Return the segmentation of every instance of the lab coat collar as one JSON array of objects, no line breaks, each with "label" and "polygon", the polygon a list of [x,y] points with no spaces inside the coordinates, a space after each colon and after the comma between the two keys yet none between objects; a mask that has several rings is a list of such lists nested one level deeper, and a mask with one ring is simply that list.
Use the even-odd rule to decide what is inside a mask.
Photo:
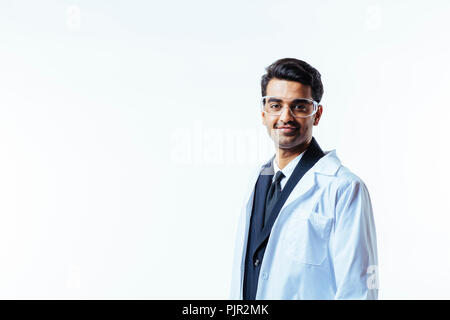
[{"label": "lab coat collar", "polygon": [[[338,170],[341,166],[341,160],[337,157],[335,148],[334,150],[328,151],[324,151],[325,155],[320,159],[316,163],[311,169],[307,171],[299,183],[295,187],[290,194],[288,198],[285,203],[281,209],[282,210],[292,202],[309,191],[313,187],[315,183],[315,174],[320,174],[330,176],[330,177],[335,176]],[[275,156],[275,154],[272,158],[261,167],[261,173],[268,169],[264,169],[270,167],[271,162]]]},{"label": "lab coat collar", "polygon": [[[309,170],[317,173],[332,176],[334,176],[341,165],[341,162],[336,153],[336,149],[328,151],[324,151],[325,155]],[[262,165],[260,169],[260,174],[267,174],[274,175],[273,166],[273,160],[276,155],[274,154],[271,158]]]},{"label": "lab coat collar", "polygon": [[[286,201],[280,210],[280,213],[288,206],[293,202],[304,196],[306,194],[314,187],[316,180],[315,178],[316,174],[326,175],[331,177],[335,176],[338,170],[341,166],[341,162],[336,153],[336,149],[329,151],[324,151],[325,155],[320,158],[315,164],[312,168],[305,173],[301,180],[294,188],[288,197]],[[275,156],[274,154],[270,160],[261,166],[260,174],[273,174],[273,169],[271,164]]]},{"label": "lab coat collar", "polygon": [[[338,170],[342,165],[340,160],[337,156],[335,149],[328,151],[324,151],[325,155],[317,161],[315,165],[309,170],[305,174],[301,180],[292,191],[280,211],[281,211],[291,203],[309,191],[315,185],[315,173],[325,175],[332,177],[335,176]],[[247,199],[252,200],[251,196],[254,192],[255,185],[259,175],[269,174],[270,175],[274,175],[272,162],[275,157],[275,153],[270,159],[261,165],[252,178],[251,181],[252,188],[248,192]],[[248,207],[251,213],[251,206]],[[247,202],[249,206],[252,202]]]},{"label": "lab coat collar", "polygon": [[280,211],[291,204],[293,202],[308,194],[308,192],[315,186],[316,182],[316,174],[326,175],[331,177],[335,176],[337,172],[341,165],[340,159],[336,156],[336,150],[332,150],[330,151],[324,151],[325,155],[320,159],[316,163],[310,170],[308,170],[300,181],[292,191]]},{"label": "lab coat collar", "polygon": [[336,154],[336,150],[334,148],[333,150],[323,152],[326,154],[310,169],[317,173],[323,174],[325,175],[334,176],[341,165],[341,161],[339,159]]}]

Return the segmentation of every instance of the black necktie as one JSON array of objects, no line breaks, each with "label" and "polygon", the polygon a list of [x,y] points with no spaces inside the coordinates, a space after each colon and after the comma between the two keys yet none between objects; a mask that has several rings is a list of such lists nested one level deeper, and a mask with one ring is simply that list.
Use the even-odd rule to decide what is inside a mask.
[{"label": "black necktie", "polygon": [[275,178],[270,187],[267,194],[266,199],[265,207],[264,222],[263,226],[266,224],[272,210],[279,198],[281,193],[281,188],[280,181],[285,177],[281,170],[280,170],[276,173]]}]

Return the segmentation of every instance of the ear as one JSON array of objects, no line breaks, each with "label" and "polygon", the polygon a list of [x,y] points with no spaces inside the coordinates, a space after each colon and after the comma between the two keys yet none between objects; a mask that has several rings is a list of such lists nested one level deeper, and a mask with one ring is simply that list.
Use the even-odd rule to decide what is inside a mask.
[{"label": "ear", "polygon": [[321,104],[320,106],[319,104],[318,109],[315,115],[313,116],[315,116],[313,125],[316,126],[318,125],[323,111],[323,108]]},{"label": "ear", "polygon": [[266,126],[266,120],[265,113],[264,112],[260,113],[262,114],[262,124]]}]

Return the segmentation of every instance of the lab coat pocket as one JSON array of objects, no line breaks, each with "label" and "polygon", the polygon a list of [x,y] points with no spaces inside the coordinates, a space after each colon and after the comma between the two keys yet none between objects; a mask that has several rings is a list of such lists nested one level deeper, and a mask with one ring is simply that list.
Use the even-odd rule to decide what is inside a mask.
[{"label": "lab coat pocket", "polygon": [[331,229],[332,219],[324,216],[316,212],[295,211],[288,219],[282,231],[282,236],[283,250],[289,260],[310,265],[321,265],[324,261],[327,255],[327,253],[329,234]]}]

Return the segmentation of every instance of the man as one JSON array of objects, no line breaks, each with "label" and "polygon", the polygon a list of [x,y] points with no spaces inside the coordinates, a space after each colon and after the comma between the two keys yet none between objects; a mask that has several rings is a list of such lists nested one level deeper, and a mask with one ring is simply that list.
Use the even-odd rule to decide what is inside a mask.
[{"label": "man", "polygon": [[375,227],[369,193],[363,181],[340,163],[335,150],[323,152],[312,134],[313,126],[318,126],[323,110],[321,102],[323,90],[320,73],[304,61],[288,58],[278,60],[268,67],[261,80],[262,98],[261,106],[262,121],[275,144],[276,154],[266,163],[259,168],[252,179],[243,209],[237,235],[231,290],[231,299],[378,299],[377,253]]}]

